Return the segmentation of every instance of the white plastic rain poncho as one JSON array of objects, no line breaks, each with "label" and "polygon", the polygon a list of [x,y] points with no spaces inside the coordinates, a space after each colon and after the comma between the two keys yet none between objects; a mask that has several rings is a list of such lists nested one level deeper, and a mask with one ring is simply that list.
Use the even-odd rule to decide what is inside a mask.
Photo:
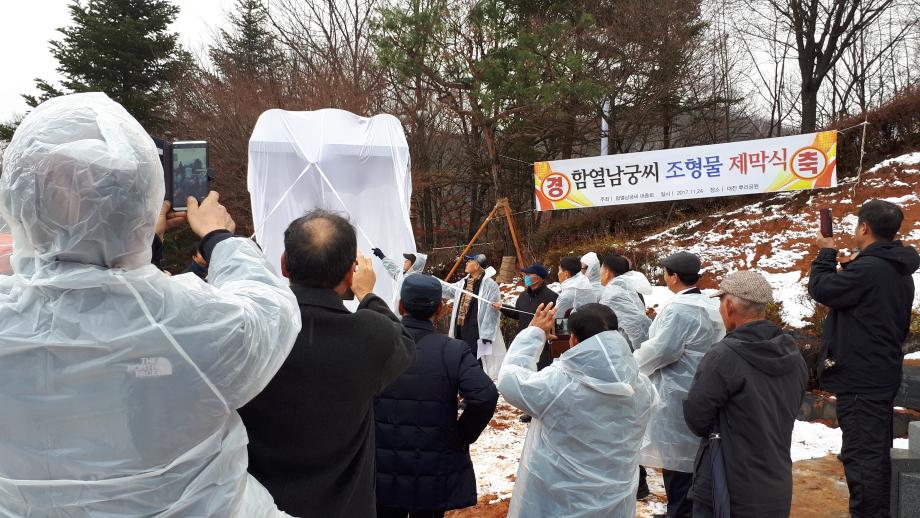
[{"label": "white plastic rain poncho", "polygon": [[499,376],[498,389],[508,402],[532,416],[520,462],[508,517],[631,518],[635,516],[639,448],[656,399],[655,390],[648,378],[640,373],[625,341],[615,330],[593,336],[565,352],[551,365],[538,372],[535,365],[547,338],[540,328],[529,327],[517,336],[508,351]]},{"label": "white plastic rain poncho", "polygon": [[645,305],[640,299],[638,294],[627,281],[618,276],[609,282],[605,287],[599,302],[611,308],[616,315],[620,326],[624,331],[630,343],[635,349],[648,339],[651,320],[647,315]]},{"label": "white plastic rain poncho", "polygon": [[120,106],[101,94],[79,94],[55,98],[37,107],[19,126],[7,151],[0,186],[0,213],[11,225],[15,240],[14,275],[0,279],[0,517],[281,517],[266,489],[247,474],[247,434],[236,410],[260,392],[283,363],[301,327],[297,303],[289,288],[272,271],[255,244],[243,238],[229,238],[213,248],[207,285],[193,275],[167,276],[150,263],[155,223],[164,195],[163,174],[155,147],[140,125]]},{"label": "white plastic rain poncho", "polygon": [[600,273],[601,265],[600,260],[595,252],[589,252],[580,258],[580,262],[588,268],[584,273],[590,282],[595,293],[595,301],[599,300],[604,288],[600,279]]},{"label": "white plastic rain poncho", "polygon": [[594,289],[586,276],[580,272],[561,283],[561,290],[556,302],[556,317],[561,318],[565,317],[567,312],[576,310],[580,307],[587,304],[598,302]]},{"label": "white plastic rain poncho", "polygon": [[[284,250],[283,233],[290,223],[312,209],[324,209],[345,214],[357,230],[357,247],[366,257],[371,257],[373,248],[414,252],[416,248],[409,215],[412,187],[409,150],[401,124],[394,116],[384,114],[366,118],[336,108],[297,113],[275,109],[264,112],[258,119],[249,142],[248,181],[256,238],[276,272],[280,273],[280,258]],[[392,300],[395,291],[382,264],[375,261],[374,268],[378,280],[374,293],[386,301]],[[354,311],[358,301],[348,301],[344,304]]]},{"label": "white plastic rain poncho", "polygon": [[[489,303],[501,301],[501,296],[498,285],[493,278],[496,274],[496,270],[490,266],[484,272],[477,295],[481,298],[477,305],[477,321],[480,339],[493,341],[491,351],[484,351],[482,346],[478,352],[485,372],[494,380],[498,378],[498,373],[503,361],[506,349],[504,340],[499,326],[500,312],[493,309]],[[442,292],[444,297],[452,300],[452,310],[448,335],[454,337],[460,301],[469,274],[460,280],[452,284],[442,282]]]},{"label": "white plastic rain poncho", "polygon": [[410,267],[408,271],[403,271],[403,264],[400,264],[389,257],[385,257],[382,261],[383,265],[387,272],[395,280],[393,297],[390,302],[390,307],[394,314],[399,315],[398,307],[402,284],[406,277],[413,274],[423,272],[427,259],[427,255],[419,253],[409,252],[415,256],[415,260]]},{"label": "white plastic rain poncho", "polygon": [[642,447],[640,460],[643,466],[654,467],[689,473],[693,472],[693,462],[699,446],[699,438],[688,429],[683,416],[683,402],[701,359],[712,345],[724,337],[725,329],[716,304],[704,294],[679,294],[663,307],[650,327],[649,338],[634,354],[640,369],[656,386],[661,402],[650,421]]},{"label": "white plastic rain poncho", "polygon": [[631,270],[621,275],[616,276],[626,282],[631,286],[633,290],[645,297],[650,296],[653,292],[653,288],[650,282],[641,272],[635,270]]}]

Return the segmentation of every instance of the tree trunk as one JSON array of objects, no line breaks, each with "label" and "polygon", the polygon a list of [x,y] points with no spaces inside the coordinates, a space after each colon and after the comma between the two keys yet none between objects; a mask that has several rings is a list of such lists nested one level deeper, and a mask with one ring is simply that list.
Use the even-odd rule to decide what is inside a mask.
[{"label": "tree trunk", "polygon": [[432,202],[431,187],[425,187],[422,194],[422,225],[424,233],[424,245],[428,251],[434,247],[434,223]]},{"label": "tree trunk", "polygon": [[809,81],[803,81],[801,88],[801,97],[802,107],[801,124],[800,128],[802,133],[811,133],[815,131],[817,126],[817,100],[820,84]]}]

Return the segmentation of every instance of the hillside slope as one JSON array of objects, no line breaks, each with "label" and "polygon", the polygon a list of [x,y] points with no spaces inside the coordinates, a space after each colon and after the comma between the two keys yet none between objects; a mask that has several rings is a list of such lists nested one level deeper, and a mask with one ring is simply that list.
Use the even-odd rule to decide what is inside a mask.
[{"label": "hillside slope", "polygon": [[[763,272],[774,287],[776,299],[781,303],[781,317],[789,327],[804,328],[815,313],[815,306],[808,296],[806,289],[810,263],[817,251],[815,240],[818,230],[818,211],[823,208],[832,208],[834,216],[836,238],[843,255],[848,255],[853,244],[852,236],[857,220],[856,213],[860,204],[871,198],[887,199],[901,206],[906,214],[901,236],[905,244],[920,246],[920,199],[917,194],[920,181],[920,153],[912,153],[882,162],[864,172],[858,183],[853,179],[844,180],[839,187],[831,189],[777,194],[763,201],[735,210],[715,213],[703,218],[684,222],[628,244],[626,254],[649,252],[659,258],[678,250],[686,250],[699,255],[704,263],[703,287],[714,288],[725,273],[740,269],[753,269]],[[648,265],[647,271],[653,274],[655,265]],[[915,309],[920,303],[920,298],[915,294]],[[915,274],[915,283],[920,281],[920,274]]]}]

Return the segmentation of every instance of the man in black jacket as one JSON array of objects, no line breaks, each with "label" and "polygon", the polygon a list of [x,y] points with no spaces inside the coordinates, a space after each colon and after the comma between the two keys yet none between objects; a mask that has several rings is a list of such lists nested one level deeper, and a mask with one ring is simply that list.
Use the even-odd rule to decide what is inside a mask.
[{"label": "man in black jacket", "polygon": [[[376,512],[374,487],[375,459],[373,398],[411,364],[416,346],[410,334],[382,300],[371,292],[376,281],[371,261],[357,253],[355,230],[347,220],[333,213],[316,210],[290,224],[285,233],[285,253],[280,264],[300,305],[303,326],[290,354],[264,391],[239,411],[249,434],[250,473],[266,486],[281,510],[298,517],[337,518],[374,517]],[[353,314],[341,302],[349,287],[361,304]]]},{"label": "man in black jacket", "polygon": [[728,334],[708,351],[700,363],[683,405],[684,418],[691,431],[702,438],[694,465],[692,493],[694,518],[709,518],[713,516],[713,485],[711,453],[709,447],[711,433],[720,432],[727,484],[733,518],[787,518],[790,512],[793,486],[790,450],[794,424],[807,384],[807,367],[792,337],[764,317],[766,304],[773,301],[771,286],[761,274],[740,270],[725,277],[716,296],[720,298],[720,311]]},{"label": "man in black jacket", "polygon": [[[499,302],[493,303],[492,308],[501,311],[502,315],[509,319],[517,321],[518,325],[518,333],[529,327],[537,308],[541,305],[556,301],[559,294],[545,286],[545,281],[549,275],[548,271],[541,263],[535,263],[522,270],[526,289],[518,296],[514,307],[517,311],[504,306]],[[538,361],[537,369],[541,370],[552,363],[551,348],[545,347]]]},{"label": "man in black jacket", "polygon": [[819,382],[823,389],[837,394],[837,415],[843,438],[841,453],[850,494],[850,513],[855,518],[867,517],[882,518],[889,516],[890,468],[890,449],[892,445],[893,402],[902,378],[902,347],[909,330],[914,290],[912,275],[920,264],[920,259],[915,249],[894,241],[903,220],[903,213],[897,205],[883,200],[869,200],[861,206],[855,233],[855,243],[860,252],[838,272],[837,267],[837,250],[833,238],[818,237],[820,251],[811,268],[809,292],[816,301],[831,308],[824,327],[821,355],[819,359]]},{"label": "man in black jacket", "polygon": [[[435,332],[432,321],[444,310],[441,285],[436,278],[419,273],[405,278],[400,295],[400,307],[404,325],[415,338],[416,358],[412,366],[378,396],[375,402],[377,469],[377,517],[383,518],[441,518],[447,510],[473,506],[477,501],[476,478],[468,449],[492,419],[498,397],[497,389],[481,367],[465,342]],[[458,392],[465,402],[464,410],[458,419]]]}]

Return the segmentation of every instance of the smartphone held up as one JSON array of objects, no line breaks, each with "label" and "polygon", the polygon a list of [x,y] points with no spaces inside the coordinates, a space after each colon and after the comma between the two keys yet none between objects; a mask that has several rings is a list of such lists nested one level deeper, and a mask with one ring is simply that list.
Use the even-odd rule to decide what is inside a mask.
[{"label": "smartphone held up", "polygon": [[209,166],[209,153],[207,141],[181,141],[171,142],[154,137],[153,139],[163,168],[165,189],[165,200],[170,202],[174,211],[187,211],[187,198],[193,195],[200,203],[205,199],[210,191],[209,184],[212,172]]},{"label": "smartphone held up", "polygon": [[828,238],[833,237],[833,228],[832,211],[830,208],[820,209],[819,217],[820,225],[820,231],[823,237]]},{"label": "smartphone held up", "polygon": [[177,141],[172,144],[172,158],[169,191],[173,210],[180,211],[187,210],[187,200],[190,196],[202,202],[209,192],[209,164],[208,143],[204,141]]}]

